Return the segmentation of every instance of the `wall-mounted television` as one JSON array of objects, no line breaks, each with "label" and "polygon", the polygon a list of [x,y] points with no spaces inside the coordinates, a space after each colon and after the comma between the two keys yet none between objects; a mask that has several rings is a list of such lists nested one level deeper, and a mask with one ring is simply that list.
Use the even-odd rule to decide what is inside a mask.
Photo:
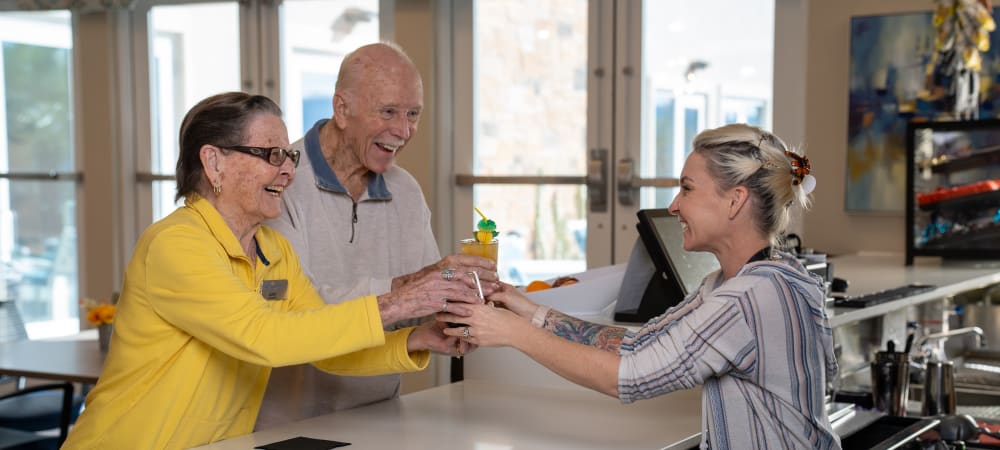
[{"label": "wall-mounted television", "polygon": [[913,264],[914,257],[929,256],[958,259],[1000,259],[1000,119],[985,119],[966,121],[913,121],[908,124],[906,136],[907,161],[906,170],[906,265]]}]

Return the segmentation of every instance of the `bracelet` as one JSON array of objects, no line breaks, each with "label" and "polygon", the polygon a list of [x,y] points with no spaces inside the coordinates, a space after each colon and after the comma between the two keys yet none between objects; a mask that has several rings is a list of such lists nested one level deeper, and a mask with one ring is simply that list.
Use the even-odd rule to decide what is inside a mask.
[{"label": "bracelet", "polygon": [[531,322],[533,325],[540,328],[544,326],[546,316],[551,308],[549,306],[539,305],[536,309],[532,317]]}]

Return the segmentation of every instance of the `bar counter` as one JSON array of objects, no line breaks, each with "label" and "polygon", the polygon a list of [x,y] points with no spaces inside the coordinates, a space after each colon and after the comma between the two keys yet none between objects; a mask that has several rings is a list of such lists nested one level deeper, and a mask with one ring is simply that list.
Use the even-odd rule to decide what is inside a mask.
[{"label": "bar counter", "polygon": [[627,405],[613,398],[578,387],[528,386],[490,382],[464,381],[428,389],[364,407],[342,411],[198,447],[204,450],[244,450],[299,436],[352,443],[347,449],[449,449],[508,450],[531,449],[660,449],[682,441],[688,447],[688,439],[700,431],[700,389],[687,390]]}]

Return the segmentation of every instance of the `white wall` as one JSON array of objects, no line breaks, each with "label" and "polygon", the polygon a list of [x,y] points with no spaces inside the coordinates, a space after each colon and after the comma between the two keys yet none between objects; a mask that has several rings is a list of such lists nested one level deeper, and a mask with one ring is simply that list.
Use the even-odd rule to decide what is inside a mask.
[{"label": "white wall", "polygon": [[[806,3],[806,7],[805,82],[804,138],[813,171],[818,180],[813,211],[804,217],[804,244],[829,253],[840,254],[862,251],[880,251],[903,252],[905,248],[905,213],[846,213],[844,199],[847,141],[850,23],[851,16],[922,11],[932,11],[932,0],[778,0],[787,14],[793,9],[794,3]],[[788,116],[794,109],[785,110],[780,121],[777,115],[779,106],[776,99],[776,130],[800,119]],[[778,83],[780,68],[776,66],[776,86],[786,87]],[[791,88],[795,86],[794,80],[788,80]],[[786,99],[786,106],[795,99]],[[774,93],[777,100],[779,91]]]}]

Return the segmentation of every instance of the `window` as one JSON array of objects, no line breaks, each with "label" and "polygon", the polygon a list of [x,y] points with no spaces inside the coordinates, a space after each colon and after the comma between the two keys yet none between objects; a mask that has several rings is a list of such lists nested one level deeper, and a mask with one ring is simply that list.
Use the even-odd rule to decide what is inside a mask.
[{"label": "window", "polygon": [[32,338],[54,335],[65,329],[78,330],[76,199],[78,186],[73,134],[72,49],[70,14],[65,11],[0,13],[0,298],[15,299]]},{"label": "window", "polygon": [[[151,183],[151,218],[140,218],[140,228],[173,212],[179,204],[174,201],[176,184],[173,178],[179,147],[177,136],[184,114],[199,101],[216,93],[238,90],[266,93],[274,81],[270,76],[280,72],[280,101],[291,142],[297,140],[318,120],[332,116],[332,95],[341,60],[350,51],[362,45],[379,41],[379,0],[289,0],[281,3],[280,15],[268,4],[259,8],[243,7],[237,2],[197,2],[149,7],[149,96],[151,150],[147,169],[140,167],[140,182]],[[269,70],[279,62],[268,56],[269,44],[256,39],[267,26],[266,22],[277,16],[279,24],[281,70]],[[263,66],[259,75],[252,69],[254,65]]]},{"label": "window", "polygon": [[349,52],[363,45],[379,41],[379,0],[289,0],[283,2],[281,18],[281,50],[282,72],[281,104],[291,141],[295,141],[306,133],[317,120],[332,117],[332,97],[339,67],[344,56]]},{"label": "window", "polygon": [[152,204],[153,222],[167,215],[178,206],[174,199],[176,192],[176,183],[172,178],[175,169],[179,147],[177,139],[181,121],[188,110],[204,98],[218,93],[240,89],[239,9],[237,3],[221,2],[154,6],[149,10],[150,68],[150,107],[152,150],[150,157],[151,173],[158,177],[152,181]]}]

